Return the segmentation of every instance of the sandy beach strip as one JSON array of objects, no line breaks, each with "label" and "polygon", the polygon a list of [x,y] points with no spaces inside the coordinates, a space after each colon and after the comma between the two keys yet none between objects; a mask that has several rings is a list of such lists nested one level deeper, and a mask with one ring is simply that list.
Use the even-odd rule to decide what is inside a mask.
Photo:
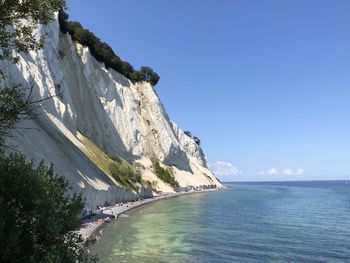
[{"label": "sandy beach strip", "polygon": [[92,237],[97,237],[101,235],[104,224],[117,220],[120,215],[130,210],[144,205],[153,202],[160,200],[171,198],[184,195],[200,193],[213,192],[211,191],[222,190],[214,188],[215,189],[208,189],[197,191],[196,190],[185,192],[169,193],[165,195],[156,196],[154,197],[126,203],[113,205],[108,207],[102,207],[99,213],[97,213],[89,218],[84,220],[82,225],[79,231],[84,239],[88,239]]}]

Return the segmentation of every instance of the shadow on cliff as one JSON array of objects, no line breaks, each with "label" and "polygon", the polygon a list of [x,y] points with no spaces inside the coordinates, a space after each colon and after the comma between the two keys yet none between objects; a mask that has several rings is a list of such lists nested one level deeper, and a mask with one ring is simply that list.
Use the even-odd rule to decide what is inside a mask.
[{"label": "shadow on cliff", "polygon": [[[48,67],[48,72],[44,72],[41,66],[38,66],[39,74],[34,77],[30,76],[27,81],[23,76],[21,70],[14,66],[12,71],[16,78],[16,82],[20,83],[24,87],[34,85],[32,97],[33,101],[42,99],[43,95],[47,97],[54,96],[64,104],[64,108],[58,107],[52,98],[42,102],[43,106],[38,107],[37,111],[38,115],[43,109],[58,115],[57,117],[62,114],[64,123],[67,129],[74,133],[79,130],[96,144],[106,151],[123,158],[131,162],[137,159],[125,146],[114,124],[102,105],[96,90],[92,82],[88,83],[88,79],[85,75],[82,68],[85,66],[79,59],[76,54],[68,55],[60,55],[58,51],[54,56],[52,53],[46,54],[49,50],[44,50],[45,57],[51,58],[57,56],[57,69],[52,68],[52,60],[46,60]],[[117,74],[112,78],[120,82],[119,85],[125,85],[129,86],[129,82],[121,75],[111,70],[100,75],[106,82],[110,78],[109,74]],[[124,106],[118,93],[115,88],[113,94],[108,95],[111,101],[113,96],[119,108]],[[38,87],[37,82],[41,81],[42,85],[50,83],[48,76],[53,82],[53,87],[47,87],[43,90],[46,94],[40,94]],[[31,63],[38,64],[30,55],[23,55],[24,59],[28,64],[24,65],[29,67]],[[62,93],[57,96],[57,84]],[[101,66],[99,62],[94,61],[94,66]],[[72,65],[73,69],[69,67],[65,65]],[[60,40],[60,45],[65,41]]]},{"label": "shadow on cliff", "polygon": [[[101,68],[102,64],[91,57],[92,61],[92,69],[90,67],[91,75],[87,76],[84,70],[86,66],[81,60],[74,49],[73,54],[64,55],[63,61],[63,65],[75,65],[74,71],[66,67],[63,67],[64,75],[63,86],[70,91],[69,93],[72,100],[72,103],[76,110],[77,129],[99,146],[108,152],[126,159],[132,161],[136,159],[131,152],[127,150],[113,122],[101,103],[99,96],[106,96],[108,101],[115,100],[117,106],[122,107],[124,106],[116,88],[109,90],[109,94],[97,94],[102,90],[108,90],[104,87],[112,86],[111,75],[117,75],[112,78],[120,85],[125,85],[129,86],[129,82],[124,78],[112,70],[104,71],[105,70],[97,71],[95,70]],[[63,39],[60,43],[60,49],[70,50],[63,47],[68,43]],[[95,77],[100,81],[97,83],[93,83],[92,79]]]},{"label": "shadow on cliff", "polygon": [[178,168],[179,170],[183,170],[189,172],[193,174],[193,171],[190,166],[188,157],[187,156],[185,152],[178,147],[175,147],[172,143],[167,154],[165,158],[164,159],[164,164],[168,165],[169,166],[174,166]]},{"label": "shadow on cliff", "polygon": [[[24,131],[19,141],[23,142],[22,147],[30,147],[35,145],[39,152],[34,155],[39,156],[49,162],[54,163],[64,163],[70,165],[70,170],[66,167],[60,167],[61,173],[69,180],[76,192],[84,191],[84,195],[88,197],[88,193],[94,192],[95,200],[89,202],[90,206],[101,204],[107,199],[111,201],[123,201],[136,199],[138,194],[125,190],[115,184],[113,180],[101,170],[77,147],[66,137],[52,120],[45,114],[45,110],[51,111],[60,115],[62,109],[55,106],[55,100],[51,98],[44,101],[37,105],[34,110],[35,113],[32,120],[36,127],[27,131],[24,123]],[[95,93],[93,95],[93,89],[85,89],[81,80],[78,80],[75,87],[77,90],[73,95],[69,93],[69,99],[59,99],[64,105],[67,113],[68,104],[67,100],[71,100],[72,106],[79,104],[76,110],[76,116],[64,115],[70,120],[66,120],[69,124],[66,128],[74,134],[78,128],[81,130],[98,145],[103,146],[108,152],[109,150],[130,160],[135,157],[127,151],[123,143],[112,122],[102,106]],[[44,90],[46,94],[40,94],[37,82],[50,83],[47,78],[50,76],[44,73],[41,67],[38,67],[40,75],[40,80],[30,76],[27,81],[23,76],[23,72],[16,66],[11,67],[11,75],[9,79],[25,88],[33,86],[32,101],[40,100],[43,96],[47,97],[51,96],[52,91],[51,87]],[[106,190],[97,189],[91,186],[91,182],[102,182],[109,186]],[[41,145],[36,145],[35,136],[39,142],[42,136],[46,136],[50,146]],[[56,151],[52,156],[58,156],[62,160],[49,159],[50,151]],[[25,57],[27,62],[35,63],[29,55]],[[106,127],[110,127],[110,134],[103,133]],[[117,145],[112,145],[112,139],[108,140],[108,136],[113,137],[113,142],[117,141]],[[114,189],[112,192],[118,192],[118,195],[111,193],[110,186]],[[105,124],[100,122],[100,116],[105,120]],[[62,82],[64,86],[66,80],[69,83],[64,77]],[[66,169],[70,171],[68,176],[65,172]],[[32,149],[28,148],[26,152],[30,153]],[[98,111],[101,115],[96,115]],[[81,182],[85,182],[82,187]],[[54,146],[51,150],[52,143]],[[71,174],[74,169],[75,173]],[[98,143],[102,141],[106,143]]]}]

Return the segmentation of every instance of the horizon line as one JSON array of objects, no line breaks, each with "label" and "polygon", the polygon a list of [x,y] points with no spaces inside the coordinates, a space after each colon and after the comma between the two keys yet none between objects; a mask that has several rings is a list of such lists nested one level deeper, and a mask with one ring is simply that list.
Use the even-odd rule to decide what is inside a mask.
[{"label": "horizon line", "polygon": [[349,179],[330,179],[312,180],[279,180],[273,181],[269,180],[263,181],[265,180],[259,181],[221,181],[221,183],[259,183],[266,182],[266,183],[270,182],[274,183],[275,182],[319,182],[336,181],[350,181],[350,177]]}]

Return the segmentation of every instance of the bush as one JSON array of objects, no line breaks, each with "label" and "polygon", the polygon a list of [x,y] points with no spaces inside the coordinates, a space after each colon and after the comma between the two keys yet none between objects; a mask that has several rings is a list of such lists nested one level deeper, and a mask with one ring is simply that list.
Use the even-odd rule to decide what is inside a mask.
[{"label": "bush", "polygon": [[93,259],[84,254],[84,242],[80,235],[77,231],[81,224],[81,220],[80,215],[84,207],[84,203],[81,196],[76,194],[69,194],[68,184],[63,177],[59,177],[54,174],[52,167],[48,169],[42,162],[36,169],[31,162],[27,162],[23,156],[17,154],[6,157],[0,151],[0,209],[1,213],[0,222],[0,262],[87,262]]},{"label": "bush", "polygon": [[200,142],[201,142],[199,138],[195,136],[194,137],[190,131],[184,131],[184,134],[193,139],[198,146],[200,146]]},{"label": "bush", "polygon": [[184,134],[191,138],[193,137],[192,133],[189,131],[184,131]]},{"label": "bush", "polygon": [[141,66],[140,72],[145,80],[149,82],[154,86],[157,84],[160,78],[158,74],[154,72],[151,68],[144,66],[142,68]]},{"label": "bush", "polygon": [[153,160],[153,168],[154,172],[157,176],[159,178],[163,181],[167,183],[175,189],[179,187],[179,185],[175,178],[171,173],[171,172],[165,169],[160,166],[159,161]]},{"label": "bush", "polygon": [[60,28],[63,33],[69,33],[74,41],[76,41],[85,46],[89,47],[91,53],[95,58],[97,60],[104,63],[106,67],[111,68],[122,74],[134,83],[145,81],[149,82],[154,86],[157,84],[160,78],[158,74],[149,67],[144,66],[138,71],[133,68],[128,62],[121,60],[119,56],[116,55],[112,49],[108,44],[103,42],[91,32],[83,27],[79,22],[68,21],[69,16],[65,11],[61,9],[59,13],[59,20]]},{"label": "bush", "polygon": [[198,146],[200,146],[200,139],[198,137],[194,136],[193,139]]}]

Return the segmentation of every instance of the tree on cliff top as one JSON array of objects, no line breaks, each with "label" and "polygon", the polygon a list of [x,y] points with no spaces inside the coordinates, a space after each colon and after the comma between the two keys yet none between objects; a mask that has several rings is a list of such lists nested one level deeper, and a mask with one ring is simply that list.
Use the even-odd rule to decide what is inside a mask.
[{"label": "tree on cliff top", "polygon": [[69,15],[62,9],[59,13],[59,18],[60,28],[61,32],[65,33],[69,33],[73,40],[85,46],[89,47],[91,53],[96,60],[104,63],[106,67],[113,69],[128,78],[131,82],[135,83],[145,81],[150,82],[153,86],[157,85],[160,78],[158,74],[154,72],[152,68],[143,66],[139,70],[135,70],[130,63],[122,60],[119,56],[115,54],[113,50],[107,43],[103,42],[96,36],[91,32],[83,27],[79,22],[69,21]]},{"label": "tree on cliff top", "polygon": [[143,66],[140,70],[141,74],[143,74],[145,80],[151,83],[153,86],[157,84],[160,78],[158,74],[153,71],[150,67]]}]

